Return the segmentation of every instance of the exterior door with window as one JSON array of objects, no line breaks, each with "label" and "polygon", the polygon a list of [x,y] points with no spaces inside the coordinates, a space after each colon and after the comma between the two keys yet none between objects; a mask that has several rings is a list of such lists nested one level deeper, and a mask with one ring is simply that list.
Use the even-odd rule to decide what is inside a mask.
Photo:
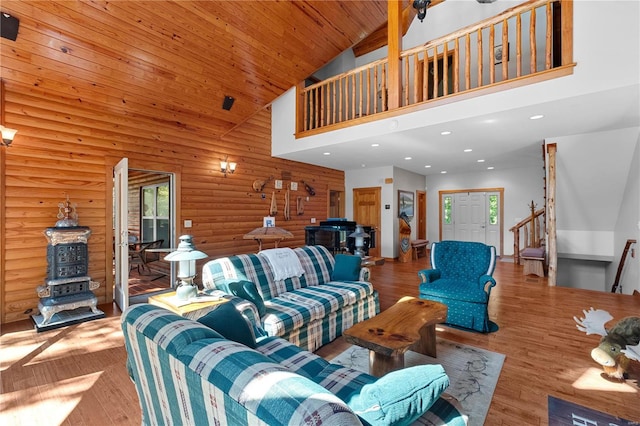
[{"label": "exterior door with window", "polygon": [[475,241],[496,247],[497,254],[500,254],[502,238],[501,217],[501,191],[466,191],[462,192],[441,193],[441,240]]}]

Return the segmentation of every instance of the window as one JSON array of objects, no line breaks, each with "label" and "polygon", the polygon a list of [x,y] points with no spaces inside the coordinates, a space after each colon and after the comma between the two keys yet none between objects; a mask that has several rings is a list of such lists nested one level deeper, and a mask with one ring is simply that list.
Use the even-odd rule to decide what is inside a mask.
[{"label": "window", "polygon": [[170,240],[169,227],[169,214],[170,210],[169,205],[169,182],[157,184],[145,186],[141,188],[141,199],[142,213],[141,236],[143,241],[153,241],[161,239],[164,240],[162,247],[169,247]]},{"label": "window", "polygon": [[498,223],[498,195],[490,195],[489,198],[489,224],[492,225],[497,225]]},{"label": "window", "polygon": [[445,196],[444,199],[444,223],[448,225],[452,223],[452,196]]}]

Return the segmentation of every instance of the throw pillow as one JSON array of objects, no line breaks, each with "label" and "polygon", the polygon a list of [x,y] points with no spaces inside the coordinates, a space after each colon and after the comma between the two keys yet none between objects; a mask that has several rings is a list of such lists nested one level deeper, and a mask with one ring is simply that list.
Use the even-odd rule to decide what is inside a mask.
[{"label": "throw pillow", "polygon": [[260,318],[266,314],[266,308],[263,299],[258,291],[256,286],[253,282],[245,280],[242,280],[234,282],[228,284],[229,289],[230,293],[236,296],[240,297],[253,303],[257,307]]},{"label": "throw pillow", "polygon": [[361,267],[362,258],[355,255],[351,255],[337,254],[335,257],[335,263],[331,279],[334,281],[358,281]]},{"label": "throw pillow", "polygon": [[239,312],[230,301],[221,305],[209,313],[198,319],[199,322],[207,326],[220,334],[226,338],[245,345],[254,349],[256,348],[256,339],[251,325],[247,319]]},{"label": "throw pillow", "polygon": [[372,426],[385,425],[410,425],[430,408],[449,385],[449,379],[441,365],[422,365],[391,372],[380,378],[374,383],[364,385],[358,394],[352,395],[348,402],[350,408]]}]

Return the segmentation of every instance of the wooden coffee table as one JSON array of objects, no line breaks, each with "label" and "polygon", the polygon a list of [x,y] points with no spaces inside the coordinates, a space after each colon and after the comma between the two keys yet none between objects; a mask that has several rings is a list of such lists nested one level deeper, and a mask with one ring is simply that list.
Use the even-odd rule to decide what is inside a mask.
[{"label": "wooden coffee table", "polygon": [[436,358],[435,324],[445,322],[447,315],[447,306],[440,303],[407,296],[401,299],[393,306],[374,317],[359,323],[348,329],[343,334],[347,342],[369,349],[369,374],[379,377],[391,371],[404,368],[404,354],[408,349]]}]

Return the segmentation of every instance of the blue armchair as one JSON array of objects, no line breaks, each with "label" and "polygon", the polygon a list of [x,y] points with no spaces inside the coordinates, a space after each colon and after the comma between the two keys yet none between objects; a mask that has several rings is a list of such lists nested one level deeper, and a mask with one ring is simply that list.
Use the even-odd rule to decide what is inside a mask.
[{"label": "blue armchair", "polygon": [[421,280],[419,287],[419,298],[440,302],[448,306],[447,324],[483,332],[490,332],[490,323],[488,317],[488,305],[491,289],[497,284],[492,276],[496,262],[496,252],[495,247],[476,242],[454,241],[443,241],[433,243],[431,250],[431,269],[420,270],[418,274]]}]

